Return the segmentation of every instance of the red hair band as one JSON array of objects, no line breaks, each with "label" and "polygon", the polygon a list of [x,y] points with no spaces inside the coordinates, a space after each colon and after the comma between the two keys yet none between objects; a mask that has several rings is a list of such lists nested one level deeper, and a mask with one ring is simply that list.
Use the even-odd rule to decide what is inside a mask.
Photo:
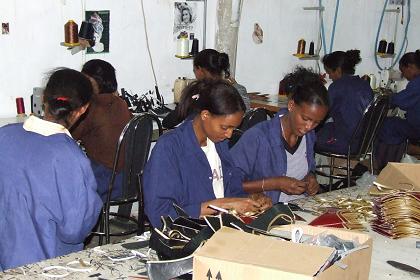
[{"label": "red hair band", "polygon": [[62,96],[64,97],[57,97],[56,100],[59,101],[68,101],[69,99],[70,98],[66,97]]}]

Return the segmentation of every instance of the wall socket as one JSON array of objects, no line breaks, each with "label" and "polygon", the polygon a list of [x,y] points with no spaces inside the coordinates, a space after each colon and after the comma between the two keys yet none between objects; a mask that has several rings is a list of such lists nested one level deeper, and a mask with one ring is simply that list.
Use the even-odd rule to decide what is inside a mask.
[{"label": "wall socket", "polygon": [[402,0],[390,0],[389,3],[391,5],[404,5],[404,2],[406,1]]}]

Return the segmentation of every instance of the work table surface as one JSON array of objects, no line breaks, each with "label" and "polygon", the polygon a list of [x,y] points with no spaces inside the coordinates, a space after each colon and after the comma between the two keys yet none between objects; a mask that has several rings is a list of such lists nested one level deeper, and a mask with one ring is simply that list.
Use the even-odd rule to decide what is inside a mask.
[{"label": "work table surface", "polygon": [[[115,258],[130,255],[130,250],[124,248],[119,244],[112,244],[99,247],[107,254],[91,249],[52,259],[10,270],[0,274],[0,279],[52,279],[42,275],[43,269],[50,266],[59,265],[64,266],[69,262],[81,259],[86,263],[91,265],[92,270],[89,272],[70,272],[70,274],[61,279],[139,279],[135,276],[145,275],[146,271],[144,264],[137,258],[117,262],[111,260],[106,256],[111,256]],[[385,262],[388,260],[395,260],[420,268],[420,249],[416,249],[415,238],[407,238],[395,240],[390,239],[369,230],[369,233],[373,239],[373,248],[371,268],[369,280],[399,280],[420,279],[408,273],[398,270]],[[318,195],[317,197],[332,200],[342,196],[368,198],[367,189],[359,187],[354,187]],[[304,200],[294,201],[300,206],[307,209],[312,208],[318,203],[314,198],[308,198]],[[297,213],[309,221],[315,217],[310,214],[299,212]],[[126,243],[137,241],[137,236],[123,241]],[[147,248],[137,250],[143,253],[147,253]],[[60,273],[64,273],[61,269]]]}]

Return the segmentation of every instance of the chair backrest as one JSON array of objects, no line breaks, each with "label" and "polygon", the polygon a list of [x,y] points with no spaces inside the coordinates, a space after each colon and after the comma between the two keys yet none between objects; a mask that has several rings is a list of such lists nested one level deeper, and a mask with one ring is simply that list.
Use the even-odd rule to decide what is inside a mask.
[{"label": "chair backrest", "polygon": [[114,159],[112,176],[110,180],[110,190],[108,194],[108,201],[109,201],[115,179],[117,173],[116,169],[118,165],[119,155],[123,151],[125,158],[123,170],[123,183],[122,196],[119,200],[136,198],[141,193],[140,178],[149,155],[153,134],[153,124],[157,123],[159,136],[162,134],[162,127],[160,121],[156,116],[149,113],[142,113],[132,118],[122,131],[117,144]]},{"label": "chair backrest", "polygon": [[363,158],[369,153],[378,131],[383,121],[387,114],[389,107],[389,97],[386,95],[377,95],[374,99],[365,110],[361,120],[359,122],[351,138],[348,149],[348,153],[358,158]]},{"label": "chair backrest", "polygon": [[273,113],[266,109],[262,108],[254,108],[249,111],[245,114],[242,122],[239,128],[243,132],[260,122],[267,120],[273,117],[274,115]]},{"label": "chair backrest", "polygon": [[232,148],[238,141],[242,135],[243,133],[243,131],[237,128],[236,127],[233,131],[231,138],[230,137],[229,142],[228,144],[229,148]]}]

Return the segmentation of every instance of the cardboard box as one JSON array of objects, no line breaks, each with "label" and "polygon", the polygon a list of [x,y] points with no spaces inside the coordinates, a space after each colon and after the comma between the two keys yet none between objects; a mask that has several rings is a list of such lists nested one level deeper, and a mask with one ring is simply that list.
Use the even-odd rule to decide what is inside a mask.
[{"label": "cardboard box", "polygon": [[[372,250],[372,239],[366,234],[339,229],[314,227],[305,225],[297,225],[307,234],[312,235],[325,232],[333,234],[343,239],[352,240],[356,238],[363,245],[369,245],[369,248],[354,252],[340,261],[348,266],[345,270],[334,264],[314,278],[314,275],[330,256],[333,251],[332,248],[282,241],[270,237],[250,234],[229,228],[222,228],[214,234],[194,256],[193,275],[193,280],[206,280],[210,279],[223,280],[252,279],[300,280],[313,279],[343,280],[368,279],[370,267]],[[278,227],[282,230],[291,231],[296,225]]]},{"label": "cardboard box", "polygon": [[395,190],[414,191],[420,191],[420,164],[395,163],[394,162],[388,163],[386,167],[381,171],[374,183],[374,186],[371,187],[369,191],[371,195],[380,195],[388,193]]}]

